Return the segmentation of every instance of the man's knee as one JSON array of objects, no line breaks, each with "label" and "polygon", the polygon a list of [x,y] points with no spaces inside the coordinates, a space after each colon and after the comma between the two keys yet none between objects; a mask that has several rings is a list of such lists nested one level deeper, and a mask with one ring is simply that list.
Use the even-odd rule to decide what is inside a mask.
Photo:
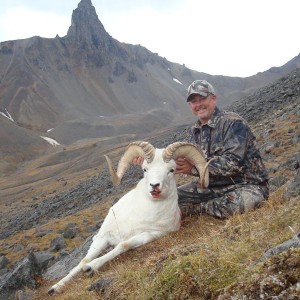
[{"label": "man's knee", "polygon": [[206,213],[221,218],[227,218],[235,214],[240,214],[246,212],[255,208],[259,206],[266,198],[265,194],[261,190],[259,186],[246,186],[244,187],[235,189],[235,190],[228,192],[221,196],[212,200],[207,202],[204,206]]},{"label": "man's knee", "polygon": [[242,188],[240,192],[240,196],[243,206],[243,211],[246,212],[255,208],[261,205],[262,202],[266,200],[267,197],[266,197],[265,193],[261,190],[259,186],[258,187],[254,186],[248,186],[247,188],[243,189]]},{"label": "man's knee", "polygon": [[240,187],[222,194],[218,192],[218,194],[211,192],[207,195],[200,194],[196,192],[192,192],[191,185],[186,189],[178,189],[179,200],[179,204],[184,216],[188,211],[188,214],[199,214],[203,213],[211,215],[220,218],[227,218],[235,214],[240,214],[246,212],[255,208],[261,204],[266,198],[266,193],[258,186],[250,186]]}]

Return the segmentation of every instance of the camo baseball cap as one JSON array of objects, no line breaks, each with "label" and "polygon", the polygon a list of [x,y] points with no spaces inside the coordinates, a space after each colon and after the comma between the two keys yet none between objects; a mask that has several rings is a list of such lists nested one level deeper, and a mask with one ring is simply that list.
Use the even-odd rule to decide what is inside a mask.
[{"label": "camo baseball cap", "polygon": [[187,102],[190,101],[190,97],[195,94],[198,94],[205,97],[209,96],[209,94],[215,95],[216,94],[214,89],[212,85],[208,82],[205,80],[196,80],[188,87],[187,98]]}]

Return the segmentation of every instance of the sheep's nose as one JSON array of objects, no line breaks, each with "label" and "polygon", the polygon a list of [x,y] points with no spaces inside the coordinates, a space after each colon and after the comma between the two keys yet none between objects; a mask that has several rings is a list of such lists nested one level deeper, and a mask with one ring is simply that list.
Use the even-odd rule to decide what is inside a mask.
[{"label": "sheep's nose", "polygon": [[158,183],[154,184],[150,183],[150,186],[154,189],[159,187],[160,185],[160,183]]}]

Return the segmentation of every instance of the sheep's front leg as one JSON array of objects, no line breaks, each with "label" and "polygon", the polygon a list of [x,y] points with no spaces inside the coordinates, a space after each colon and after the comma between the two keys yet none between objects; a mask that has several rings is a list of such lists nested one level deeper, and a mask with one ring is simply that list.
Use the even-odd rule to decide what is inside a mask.
[{"label": "sheep's front leg", "polygon": [[83,266],[82,270],[87,273],[90,274],[97,270],[107,262],[113,259],[117,256],[131,249],[133,249],[143,245],[152,241],[164,235],[165,235],[165,233],[158,231],[154,231],[156,232],[144,232],[134,236],[127,240],[121,242],[113,249],[104,255],[88,263],[84,266]]},{"label": "sheep's front leg", "polygon": [[48,294],[52,295],[53,294],[61,291],[66,284],[75,276],[81,271],[83,266],[87,263],[98,257],[102,251],[108,247],[108,241],[105,239],[97,239],[97,236],[95,236],[86,256],[80,261],[80,263],[69,272],[68,275],[63,278],[57,283],[51,287],[48,291]]}]

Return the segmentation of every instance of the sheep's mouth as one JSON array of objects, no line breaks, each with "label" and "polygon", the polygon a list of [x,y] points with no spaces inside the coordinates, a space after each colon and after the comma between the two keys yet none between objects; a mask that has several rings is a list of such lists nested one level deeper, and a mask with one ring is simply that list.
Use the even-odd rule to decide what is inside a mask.
[{"label": "sheep's mouth", "polygon": [[159,198],[161,193],[161,191],[159,190],[153,190],[150,192],[153,198]]}]

